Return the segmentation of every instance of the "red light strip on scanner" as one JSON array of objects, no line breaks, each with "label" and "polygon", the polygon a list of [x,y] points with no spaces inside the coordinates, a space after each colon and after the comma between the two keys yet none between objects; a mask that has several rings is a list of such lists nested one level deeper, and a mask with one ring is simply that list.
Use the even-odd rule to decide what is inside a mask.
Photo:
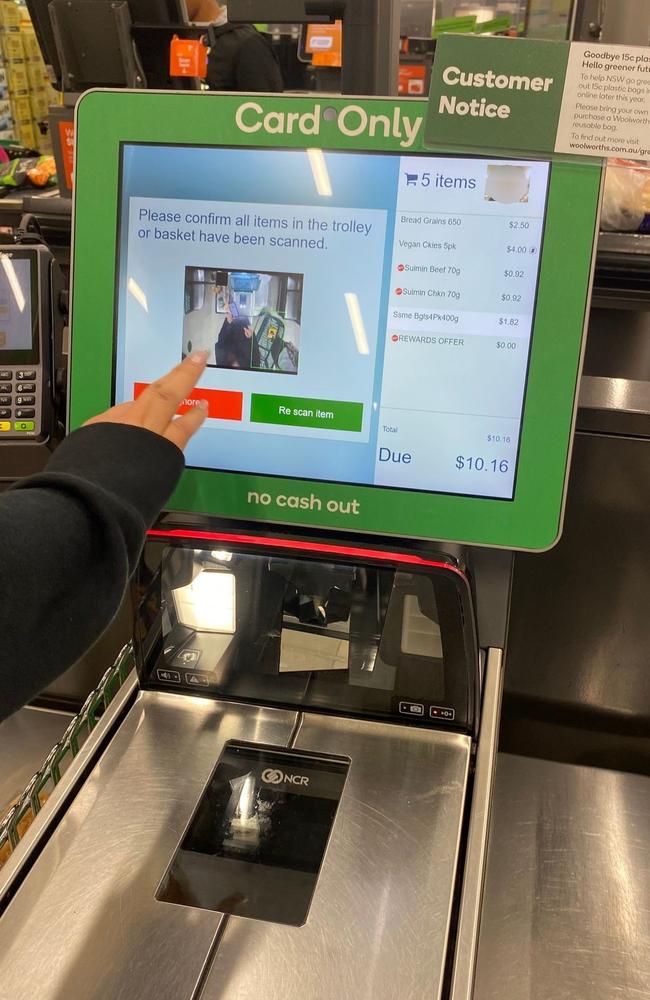
[{"label": "red light strip on scanner", "polygon": [[148,538],[166,540],[208,541],[241,545],[256,545],[264,547],[325,555],[336,555],[348,558],[393,562],[398,564],[441,569],[454,573],[466,581],[466,576],[460,569],[446,562],[428,560],[414,554],[392,553],[380,550],[351,547],[335,544],[287,539],[272,539],[256,536],[181,529],[161,530],[151,529],[147,534]]}]

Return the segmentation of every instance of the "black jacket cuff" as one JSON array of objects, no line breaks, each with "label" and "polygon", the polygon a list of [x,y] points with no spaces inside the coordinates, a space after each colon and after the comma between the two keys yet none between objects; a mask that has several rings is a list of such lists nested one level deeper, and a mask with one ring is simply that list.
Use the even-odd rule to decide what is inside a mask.
[{"label": "black jacket cuff", "polygon": [[47,487],[50,475],[66,474],[82,479],[100,487],[130,504],[139,512],[147,525],[152,524],[176,487],[184,467],[184,457],[180,449],[168,440],[146,429],[119,423],[100,423],[84,426],[70,434],[55,451],[44,471],[18,485]]}]

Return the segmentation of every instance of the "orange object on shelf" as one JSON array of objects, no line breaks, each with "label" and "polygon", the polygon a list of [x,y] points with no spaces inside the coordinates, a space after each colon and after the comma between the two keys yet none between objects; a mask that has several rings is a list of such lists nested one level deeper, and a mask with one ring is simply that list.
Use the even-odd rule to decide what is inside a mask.
[{"label": "orange object on shelf", "polygon": [[74,125],[74,121],[59,121],[58,124],[60,143],[66,184],[69,189],[73,188],[74,166],[74,144],[75,140]]},{"label": "orange object on shelf", "polygon": [[39,158],[37,164],[27,171],[27,177],[34,186],[42,188],[47,186],[56,174],[56,166],[54,157],[45,155]]},{"label": "orange object on shelf", "polygon": [[201,39],[186,39],[173,36],[170,46],[170,77],[194,77],[203,79],[207,76],[208,60],[208,50]]},{"label": "orange object on shelf", "polygon": [[398,72],[398,96],[421,96],[425,95],[426,71],[424,64],[400,64]]},{"label": "orange object on shelf", "polygon": [[342,21],[335,21],[334,24],[309,24],[307,28],[307,35],[305,45],[306,53],[312,55],[312,66],[319,66],[342,67]]}]

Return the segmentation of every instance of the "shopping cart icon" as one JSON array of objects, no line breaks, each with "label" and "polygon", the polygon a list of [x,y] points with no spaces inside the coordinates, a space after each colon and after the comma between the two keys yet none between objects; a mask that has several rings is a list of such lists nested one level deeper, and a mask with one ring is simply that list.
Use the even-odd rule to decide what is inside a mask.
[{"label": "shopping cart icon", "polygon": [[415,174],[405,173],[407,186],[416,186],[419,178],[419,174]]}]

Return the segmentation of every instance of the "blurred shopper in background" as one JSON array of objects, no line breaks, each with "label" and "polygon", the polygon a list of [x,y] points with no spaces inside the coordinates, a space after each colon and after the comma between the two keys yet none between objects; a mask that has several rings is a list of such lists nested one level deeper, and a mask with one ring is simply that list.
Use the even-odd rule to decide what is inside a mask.
[{"label": "blurred shopper in background", "polygon": [[235,306],[231,304],[228,308],[215,345],[215,363],[217,367],[250,370],[252,366],[252,345],[251,340],[253,332],[250,319],[246,316],[241,316]]},{"label": "blurred shopper in background", "polygon": [[274,93],[283,92],[284,85],[279,64],[269,40],[251,25],[228,23],[227,7],[221,5],[215,0],[187,0],[188,15],[191,22],[211,24],[213,31],[214,40],[209,57],[207,82],[211,90]]}]

